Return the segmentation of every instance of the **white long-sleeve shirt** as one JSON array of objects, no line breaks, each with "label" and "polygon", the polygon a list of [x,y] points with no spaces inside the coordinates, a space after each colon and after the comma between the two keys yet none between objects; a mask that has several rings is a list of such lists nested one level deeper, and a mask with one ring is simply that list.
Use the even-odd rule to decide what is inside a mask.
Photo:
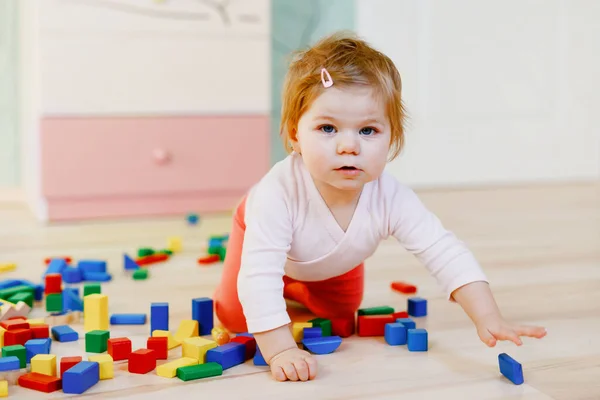
[{"label": "white long-sleeve shirt", "polygon": [[441,224],[438,218],[425,207],[413,191],[386,172],[377,180],[367,183],[363,189],[350,224],[344,233],[318,191],[300,155],[293,153],[277,164],[249,191],[245,207],[245,231],[238,282],[238,295],[244,311],[249,332],[260,332],[277,328],[290,322],[283,294],[283,275],[302,281],[318,281],[341,275],[351,270],[374,253],[380,242],[392,236],[421,261],[449,297],[455,289],[472,282],[487,280],[478,262],[468,248]]}]

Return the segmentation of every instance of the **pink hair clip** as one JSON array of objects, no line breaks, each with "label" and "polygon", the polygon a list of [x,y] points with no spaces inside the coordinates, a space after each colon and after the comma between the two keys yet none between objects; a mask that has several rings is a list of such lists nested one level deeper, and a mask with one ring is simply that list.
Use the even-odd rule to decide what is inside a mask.
[{"label": "pink hair clip", "polygon": [[[324,87],[327,88],[332,86],[333,85],[333,81],[330,74],[329,73],[325,68],[322,68],[321,73],[321,79]],[[327,81],[326,79],[327,77]]]}]

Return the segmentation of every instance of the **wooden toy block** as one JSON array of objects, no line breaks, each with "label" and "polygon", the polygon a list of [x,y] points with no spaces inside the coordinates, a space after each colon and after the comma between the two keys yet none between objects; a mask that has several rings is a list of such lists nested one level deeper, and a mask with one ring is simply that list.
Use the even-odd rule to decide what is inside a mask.
[{"label": "wooden toy block", "polygon": [[0,321],[8,320],[9,319],[13,317],[18,316],[19,313],[16,311],[15,307],[9,304],[3,304],[0,309]]},{"label": "wooden toy block", "polygon": [[168,359],[168,337],[149,337],[147,340],[147,344],[146,348],[155,351],[155,355],[158,360],[164,360]]},{"label": "wooden toy block", "polygon": [[90,294],[84,297],[84,330],[87,332],[97,330],[108,330],[109,326],[108,305],[108,296],[100,294]]},{"label": "wooden toy block", "polygon": [[27,304],[30,308],[33,308],[34,304],[34,294],[29,292],[22,292],[14,295],[7,299],[11,302],[17,304],[22,301],[23,302]]},{"label": "wooden toy block", "polygon": [[140,269],[133,272],[132,277],[135,280],[145,280],[148,278],[149,272],[147,269]]},{"label": "wooden toy block", "polygon": [[108,354],[102,354],[100,355],[94,355],[88,357],[88,361],[95,362],[99,363],[99,379],[101,380],[112,379],[114,376],[114,366],[112,357]]},{"label": "wooden toy block", "polygon": [[19,386],[29,389],[44,392],[49,393],[60,390],[62,387],[62,379],[55,377],[34,372],[32,372],[20,376],[17,381]]},{"label": "wooden toy block", "polygon": [[427,300],[419,297],[413,297],[408,299],[408,307],[407,311],[410,316],[417,317],[423,317],[427,315]]},{"label": "wooden toy block", "polygon": [[182,250],[182,239],[179,237],[169,237],[167,243],[167,249],[171,250],[174,253],[181,252]]},{"label": "wooden toy block", "polygon": [[8,397],[8,381],[4,380],[0,380],[0,397]]},{"label": "wooden toy block", "polygon": [[358,310],[358,314],[359,316],[364,315],[384,315],[391,314],[395,312],[394,308],[387,306],[380,306],[376,307],[366,308],[360,309]]},{"label": "wooden toy block", "polygon": [[205,256],[197,259],[197,263],[201,265],[207,265],[219,262],[221,260],[220,255],[216,254]]},{"label": "wooden toy block", "polygon": [[99,382],[100,376],[99,363],[90,361],[82,361],[64,372],[62,379],[64,393],[73,394],[81,394]]},{"label": "wooden toy block", "polygon": [[64,259],[52,259],[48,264],[45,272],[43,275],[44,278],[46,275],[55,273],[62,274],[63,270],[68,266],[66,260]]},{"label": "wooden toy block", "polygon": [[177,369],[177,376],[180,380],[185,381],[200,379],[217,376],[223,375],[223,368],[220,364],[213,362],[208,362],[210,363],[181,367]]},{"label": "wooden toy block", "polygon": [[0,272],[8,272],[12,271],[16,269],[16,264],[14,263],[0,263]]},{"label": "wooden toy block", "polygon": [[93,330],[95,331],[90,331],[85,334],[85,344],[86,352],[95,353],[102,353],[107,351],[108,345],[107,343],[110,336],[109,330]]},{"label": "wooden toy block", "polygon": [[391,346],[405,345],[407,342],[407,328],[402,324],[397,322],[395,323],[389,323],[385,325],[385,329],[384,336],[386,343]]},{"label": "wooden toy block", "polygon": [[414,352],[420,352],[428,350],[428,332],[424,329],[407,329],[407,338],[408,350]]},{"label": "wooden toy block", "polygon": [[137,252],[137,256],[139,257],[143,257],[155,254],[155,250],[151,248],[147,247],[143,247],[145,248],[139,248]]},{"label": "wooden toy block", "polygon": [[367,336],[384,336],[386,324],[395,322],[393,316],[390,314],[386,315],[368,315],[358,316],[358,336],[366,337]]},{"label": "wooden toy block", "polygon": [[321,328],[317,327],[313,328],[306,328],[304,329],[303,340],[306,339],[312,338],[323,337],[322,330]]},{"label": "wooden toy block", "polygon": [[123,258],[123,266],[124,270],[129,271],[134,271],[139,269],[140,267],[131,257],[124,253]]},{"label": "wooden toy block", "polygon": [[198,365],[198,360],[194,358],[183,357],[156,367],[156,373],[160,376],[166,378],[175,378],[178,368],[187,366]]},{"label": "wooden toy block", "polygon": [[82,357],[80,356],[76,356],[72,357],[62,357],[60,361],[60,375],[61,379],[62,379],[65,372],[82,361]]},{"label": "wooden toy block", "polygon": [[87,281],[102,282],[106,282],[112,280],[112,275],[108,273],[104,272],[86,272],[83,276],[83,280]]},{"label": "wooden toy block", "polygon": [[151,303],[150,312],[150,331],[151,335],[156,330],[169,331],[169,304],[164,302],[159,303]]},{"label": "wooden toy block", "polygon": [[400,323],[402,323],[406,328],[407,329],[414,329],[416,328],[416,324],[415,321],[410,318],[399,318],[395,320],[395,322]]},{"label": "wooden toy block", "polygon": [[[253,337],[243,336],[237,336],[232,339],[231,338],[231,342],[240,343],[244,345],[246,349],[245,355],[245,359],[248,360],[252,359],[255,355],[257,346],[256,341]],[[311,329],[316,329],[314,328],[308,328]]]},{"label": "wooden toy block", "polygon": [[79,322],[81,316],[81,312],[77,311],[70,311],[72,312],[67,312],[59,314],[54,314],[47,317],[44,320],[45,323],[52,326],[57,326],[70,325],[68,324]]},{"label": "wooden toy block", "polygon": [[29,329],[31,325],[27,321],[20,318],[14,318],[16,319],[11,319],[0,322],[0,326],[6,329],[6,330],[23,329]]},{"label": "wooden toy block", "polygon": [[31,307],[26,303],[20,300],[14,308],[15,310],[15,316],[27,317],[31,311]]},{"label": "wooden toy block", "polygon": [[101,294],[101,284],[93,283],[95,284],[85,284],[84,287],[84,297],[93,294]]},{"label": "wooden toy block", "polygon": [[332,335],[340,336],[340,337],[344,338],[352,336],[355,332],[356,328],[356,324],[355,317],[351,315],[351,317],[331,319],[332,331]]},{"label": "wooden toy block", "polygon": [[62,293],[51,293],[53,294],[48,294],[46,297],[46,311],[51,312],[62,312],[63,310],[63,297]]},{"label": "wooden toy block", "polygon": [[68,342],[77,341],[79,338],[79,334],[68,325],[61,325],[52,327],[51,331],[53,339],[59,342]]},{"label": "wooden toy block", "polygon": [[49,336],[49,327],[48,325],[43,323],[43,319],[41,324],[37,325],[33,325],[31,324],[31,320],[27,320],[30,324],[34,340],[35,339],[47,338],[51,336]]},{"label": "wooden toy block", "polygon": [[185,357],[197,359],[199,364],[206,363],[206,354],[208,351],[217,347],[217,342],[205,338],[199,337],[192,337],[184,340],[182,346],[182,356]]},{"label": "wooden toy block", "polygon": [[394,313],[391,315],[395,318],[393,319],[405,318],[409,318],[409,316],[407,312],[405,311],[399,311]]},{"label": "wooden toy block", "polygon": [[225,370],[245,362],[246,348],[242,343],[231,342],[224,345],[212,348],[207,351],[205,361],[206,363],[213,362],[220,364],[223,368]]},{"label": "wooden toy block", "polygon": [[199,325],[199,332],[200,336],[209,335],[214,327],[214,321],[213,300],[207,297],[198,298],[192,299],[192,319],[197,321]]},{"label": "wooden toy block", "polygon": [[174,253],[171,250],[167,249],[162,249],[158,251],[157,250],[157,254],[165,254],[170,256]]},{"label": "wooden toy block", "polygon": [[68,267],[63,270],[62,274],[62,278],[65,283],[72,284],[78,283],[82,282],[84,278],[82,273],[80,269],[78,268]]},{"label": "wooden toy block", "polygon": [[131,373],[141,374],[145,374],[150,372],[156,368],[156,356],[154,350],[144,349],[138,349],[129,355],[128,371]]},{"label": "wooden toy block", "polygon": [[44,276],[45,282],[45,287],[44,292],[46,295],[53,294],[57,294],[62,292],[62,275],[59,273],[51,273]]},{"label": "wooden toy block", "polygon": [[54,377],[58,376],[57,375],[57,364],[56,355],[52,354],[36,354],[31,360],[31,372],[34,372]]},{"label": "wooden toy block", "polygon": [[14,356],[9,356],[5,357],[3,356],[0,360],[0,372],[2,372],[14,370],[18,370],[22,367],[20,367],[21,363],[18,357]]},{"label": "wooden toy block", "polygon": [[17,345],[23,345],[32,338],[32,333],[31,329],[16,329],[12,330],[8,330],[4,332],[4,346]]},{"label": "wooden toy block", "polygon": [[85,276],[88,273],[107,273],[107,262],[103,260],[96,260],[86,259],[84,260],[79,260],[77,266],[82,272]]},{"label": "wooden toy block", "polygon": [[113,361],[118,361],[128,359],[132,351],[132,344],[131,340],[127,338],[122,337],[120,338],[113,338],[107,340],[107,350],[108,354],[112,357]]},{"label": "wooden toy block", "polygon": [[170,350],[177,347],[181,345],[182,343],[176,340],[169,331],[161,330],[156,330],[152,332],[152,337],[167,337],[168,339],[168,346],[169,350]]},{"label": "wooden toy block", "polygon": [[413,294],[417,292],[417,290],[416,286],[409,284],[405,282],[397,281],[393,281],[390,286],[393,290],[406,294]]},{"label": "wooden toy block", "polygon": [[151,255],[147,256],[138,258],[135,261],[138,266],[144,266],[153,264],[166,261],[169,259],[169,255],[165,253],[158,253]]},{"label": "wooden toy block", "polygon": [[303,335],[304,333],[304,329],[307,328],[312,328],[313,324],[310,322],[296,322],[292,323],[292,332],[294,339],[296,343],[301,343],[304,337]]},{"label": "wooden toy block", "polygon": [[22,345],[13,345],[9,346],[2,347],[2,358],[6,357],[15,356],[19,359],[20,363],[20,368],[26,368],[27,363],[26,352],[26,348]]},{"label": "wooden toy block", "polygon": [[199,333],[199,326],[198,321],[194,320],[184,320],[180,322],[179,327],[174,336],[175,340],[182,343],[184,339],[196,336],[199,336],[198,331]]},{"label": "wooden toy block", "polygon": [[316,318],[308,321],[308,322],[312,323],[312,327],[320,327],[322,330],[322,334],[324,337],[327,336],[331,336],[332,334],[332,324],[331,320],[322,318]]},{"label": "wooden toy block", "polygon": [[32,358],[39,354],[50,354],[51,344],[51,339],[46,338],[44,339],[33,339],[29,340],[25,343],[26,353],[26,359],[27,363],[30,363]]},{"label": "wooden toy block", "polygon": [[147,318],[147,314],[112,314],[110,318],[110,325],[145,325]]},{"label": "wooden toy block", "polygon": [[263,356],[259,348],[257,346],[257,350],[253,358],[253,361],[254,365],[259,366],[268,366],[268,365]]},{"label": "wooden toy block", "polygon": [[305,338],[302,343],[305,349],[315,354],[323,355],[324,354],[329,354],[333,352],[341,345],[342,341],[341,337],[337,336],[326,336],[328,337],[323,337]]},{"label": "wooden toy block", "polygon": [[498,357],[499,367],[501,374],[514,384],[516,385],[520,385],[524,383],[524,378],[523,373],[522,364],[518,362],[506,353],[501,353]]}]

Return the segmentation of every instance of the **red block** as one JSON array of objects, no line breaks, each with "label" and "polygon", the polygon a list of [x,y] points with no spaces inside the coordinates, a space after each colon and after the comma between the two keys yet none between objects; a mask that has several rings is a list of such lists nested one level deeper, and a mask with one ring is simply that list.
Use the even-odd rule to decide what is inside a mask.
[{"label": "red block", "polygon": [[61,274],[56,273],[52,273],[45,276],[45,287],[44,292],[47,296],[49,294],[62,293],[62,278]]},{"label": "red block", "polygon": [[61,259],[65,260],[68,264],[72,263],[72,258],[70,257],[53,257],[49,258],[46,258],[44,261],[44,262],[47,266],[53,259]]},{"label": "red block", "polygon": [[332,329],[332,335],[343,337],[343,338],[352,336],[355,332],[355,317],[354,316],[347,318],[341,318],[331,319]]},{"label": "red block", "polygon": [[138,258],[135,260],[139,267],[140,266],[147,265],[160,262],[165,261],[169,258],[169,255],[164,253],[159,253],[155,254]]},{"label": "red block", "polygon": [[32,332],[33,339],[36,339],[49,338],[49,327],[46,323],[41,325],[33,326],[30,328]]},{"label": "red block", "polygon": [[385,332],[385,326],[387,323],[391,323],[395,322],[395,318],[391,315],[374,315],[358,316],[358,336],[384,336]]},{"label": "red block", "polygon": [[152,371],[156,368],[156,354],[154,350],[146,349],[139,349],[129,355],[128,371],[131,373],[144,374],[148,373]]},{"label": "red block", "polygon": [[407,312],[405,311],[400,311],[392,314],[392,317],[393,315],[394,319],[405,318],[409,318],[409,316]]},{"label": "red block", "polygon": [[18,319],[26,321],[27,319],[26,317],[22,316],[14,316],[7,319],[8,320],[20,320]]},{"label": "red block", "polygon": [[403,282],[399,281],[395,281],[391,283],[391,287],[392,289],[402,293],[408,294],[412,294],[417,292],[417,290],[416,286]]},{"label": "red block", "polygon": [[72,357],[62,357],[60,361],[60,374],[61,380],[65,371],[66,372],[69,369],[77,364],[82,361],[82,357],[80,356],[74,356]]},{"label": "red block", "polygon": [[215,263],[220,261],[220,256],[217,254],[213,254],[215,255],[209,255],[204,257],[198,258],[197,262],[202,265]]},{"label": "red block", "polygon": [[0,326],[1,326],[7,330],[25,329],[29,329],[30,327],[29,323],[25,320],[19,319],[9,319],[1,322],[0,321]]},{"label": "red block", "polygon": [[253,337],[245,336],[237,336],[230,340],[230,342],[235,342],[240,343],[244,345],[246,349],[245,356],[246,360],[253,358],[256,352],[256,341]]},{"label": "red block", "polygon": [[122,337],[124,338],[114,338],[108,339],[107,347],[107,351],[109,355],[113,358],[113,361],[116,361],[128,359],[128,358],[132,351],[132,344],[130,339]]},{"label": "red block", "polygon": [[155,354],[157,360],[166,360],[168,357],[168,337],[149,337],[147,340],[147,349],[154,350]]},{"label": "red block", "polygon": [[16,345],[19,344],[24,346],[27,341],[33,338],[32,331],[31,329],[15,329],[13,330],[8,330],[4,332],[4,346]]},{"label": "red block", "polygon": [[62,379],[55,377],[34,372],[19,376],[17,383],[22,387],[47,393],[50,393],[62,389]]}]

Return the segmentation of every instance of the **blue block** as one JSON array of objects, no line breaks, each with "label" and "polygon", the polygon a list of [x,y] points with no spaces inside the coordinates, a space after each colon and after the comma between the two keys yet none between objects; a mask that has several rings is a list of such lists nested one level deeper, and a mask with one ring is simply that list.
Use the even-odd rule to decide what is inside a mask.
[{"label": "blue block", "polygon": [[51,332],[53,339],[59,342],[68,342],[77,341],[79,338],[79,334],[68,325],[62,325],[60,326],[56,326],[51,328]]},{"label": "blue block", "polygon": [[410,316],[417,317],[423,317],[427,315],[427,300],[419,297],[413,297],[408,299],[408,304],[407,311]]},{"label": "blue block", "polygon": [[211,238],[208,243],[208,247],[219,247],[223,245],[223,240],[220,238]]},{"label": "blue block", "polygon": [[126,254],[124,254],[124,261],[123,259],[124,270],[136,270],[140,268],[134,260]]},{"label": "blue block", "polygon": [[213,309],[213,300],[207,297],[198,298],[192,299],[192,319],[197,321],[199,325],[199,336],[210,335],[212,330],[214,326]]},{"label": "blue block", "polygon": [[147,314],[112,314],[110,318],[110,325],[145,325],[147,318]]},{"label": "blue block", "polygon": [[10,356],[8,357],[4,357],[0,358],[0,372],[11,371],[16,370],[20,370],[20,361],[18,357],[14,356]]},{"label": "blue block", "polygon": [[395,322],[397,323],[386,323],[385,328],[384,337],[387,344],[392,346],[403,345],[407,344],[407,327],[401,323]]},{"label": "blue block", "polygon": [[199,220],[199,216],[196,214],[188,214],[186,220],[187,218],[187,222],[192,225],[196,225],[197,224]]},{"label": "blue block", "polygon": [[417,352],[428,351],[428,332],[424,329],[407,329],[407,342],[409,351]]},{"label": "blue block", "polygon": [[211,349],[206,352],[206,363],[211,362],[215,362],[221,365],[224,370],[240,364],[244,364],[245,360],[246,347],[244,344],[235,342],[231,342]]},{"label": "blue block", "polygon": [[43,339],[32,339],[28,340],[25,344],[26,352],[26,363],[30,363],[31,359],[38,354],[50,354],[51,344],[51,338],[45,338]]},{"label": "blue block", "polygon": [[85,281],[100,282],[104,282],[112,280],[112,276],[108,273],[104,272],[82,272],[84,282]]},{"label": "blue block", "polygon": [[80,260],[77,266],[85,276],[85,273],[107,273],[107,265],[106,261],[98,260]]},{"label": "blue block", "polygon": [[9,288],[17,286],[19,286],[22,284],[20,280],[12,279],[8,279],[1,282],[0,283],[0,290]]},{"label": "blue block", "polygon": [[498,356],[499,366],[500,372],[509,380],[516,385],[524,384],[524,379],[523,374],[522,365],[506,353],[503,353]]},{"label": "blue block", "polygon": [[327,354],[331,353],[337,349],[341,345],[342,341],[341,336],[328,336],[326,337],[319,337],[313,338],[303,339],[302,343],[306,349],[315,354]]},{"label": "blue block", "polygon": [[323,336],[321,327],[314,327],[310,328],[304,328],[303,331],[303,339],[323,337],[321,336]]},{"label": "blue block", "polygon": [[253,358],[253,361],[254,365],[261,366],[268,366],[268,365],[264,359],[264,358],[261,353],[259,348],[257,346],[256,352]]},{"label": "blue block", "polygon": [[63,297],[63,310],[68,311],[83,311],[83,300],[79,298],[79,292],[78,288],[64,288],[62,293]]},{"label": "blue block", "polygon": [[238,336],[252,337],[253,339],[254,335],[253,334],[246,332],[242,333],[239,333],[235,335]]},{"label": "blue block", "polygon": [[66,283],[71,284],[78,283],[82,282],[83,278],[82,271],[78,268],[70,267],[66,267],[62,272],[62,280]]},{"label": "blue block", "polygon": [[19,284],[22,285],[30,286],[30,287],[34,288],[34,297],[36,301],[41,301],[44,295],[44,286],[41,284],[34,284],[33,282],[26,280],[18,280]]},{"label": "blue block", "polygon": [[152,303],[150,313],[150,336],[152,336],[152,332],[156,330],[160,330],[169,331],[169,304],[164,302],[162,303]]},{"label": "blue block", "polygon": [[43,277],[44,277],[48,274],[55,273],[62,274],[62,271],[68,266],[67,262],[63,259],[52,259],[48,265],[45,272],[42,276]]},{"label": "blue block", "polygon": [[405,326],[406,329],[415,329],[416,327],[416,323],[410,318],[398,318],[397,320],[396,318],[396,323],[400,323]]},{"label": "blue block", "polygon": [[93,386],[98,383],[100,374],[99,371],[99,362],[82,361],[69,369],[63,374],[62,383],[64,393],[75,394],[81,394]]}]

